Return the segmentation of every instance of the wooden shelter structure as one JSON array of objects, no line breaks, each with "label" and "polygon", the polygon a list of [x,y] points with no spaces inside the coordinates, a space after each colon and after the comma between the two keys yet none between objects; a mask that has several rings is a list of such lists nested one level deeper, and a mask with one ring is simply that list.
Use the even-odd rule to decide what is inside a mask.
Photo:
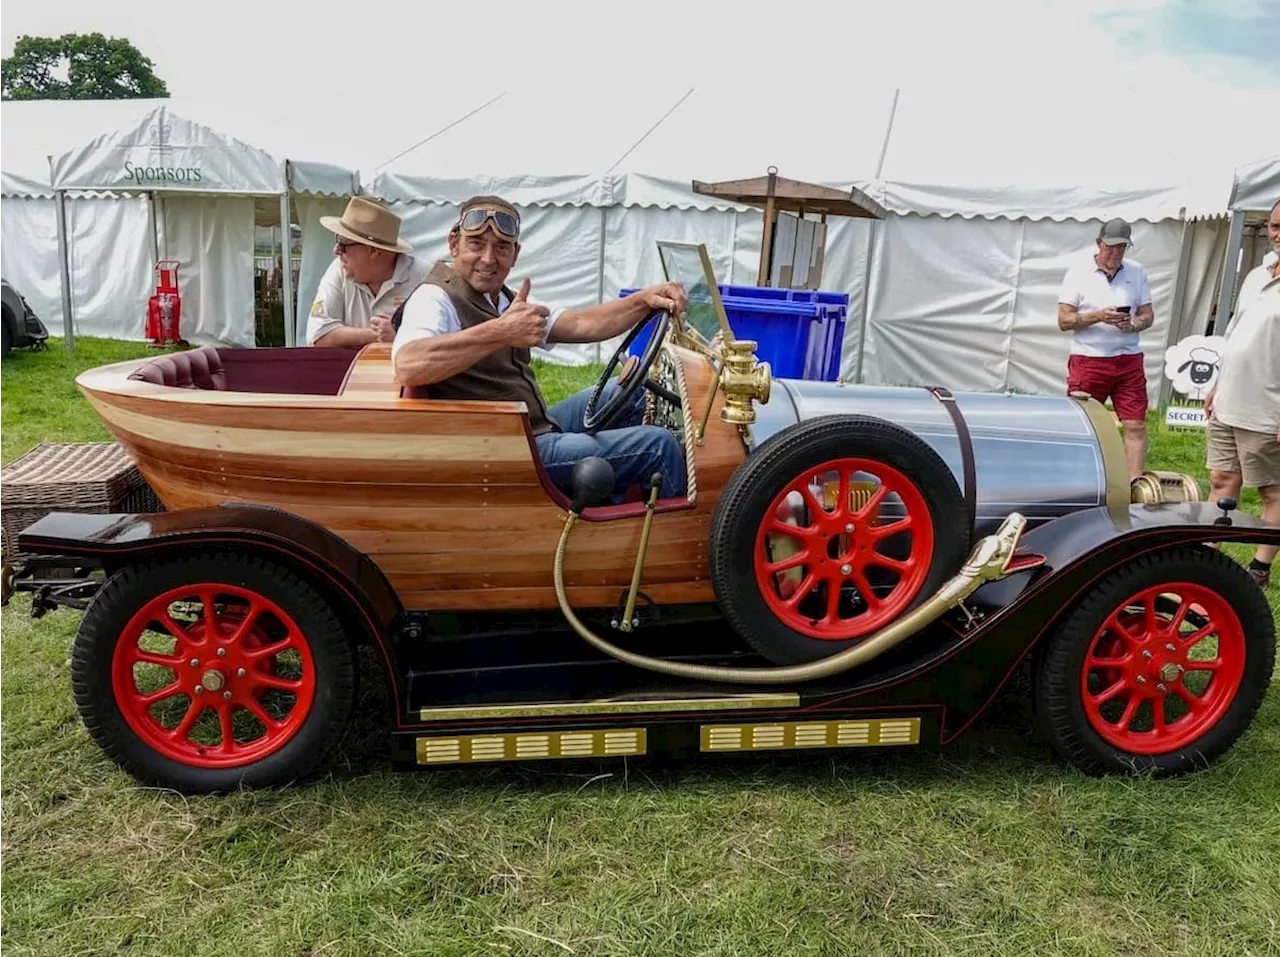
[{"label": "wooden shelter structure", "polygon": [[[695,193],[719,198],[763,209],[762,244],[757,286],[769,285],[779,238],[778,219],[780,212],[793,213],[801,223],[809,213],[819,214],[819,227],[812,238],[814,259],[807,276],[806,288],[816,288],[821,276],[827,216],[883,219],[887,213],[881,206],[856,187],[841,189],[780,177],[777,168],[771,166],[763,177],[714,183],[692,182],[692,188]],[[789,267],[783,267],[790,277]]]}]

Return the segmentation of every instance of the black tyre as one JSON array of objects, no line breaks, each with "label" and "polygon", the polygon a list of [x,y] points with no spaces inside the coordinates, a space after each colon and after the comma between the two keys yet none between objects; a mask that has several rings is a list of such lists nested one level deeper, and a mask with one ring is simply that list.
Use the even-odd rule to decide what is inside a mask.
[{"label": "black tyre", "polygon": [[727,483],[713,514],[709,543],[710,573],[720,606],[735,630],[758,652],[777,664],[804,663],[839,653],[919,604],[957,571],[970,551],[970,527],[962,493],[947,464],[918,436],[886,421],[862,416],[833,416],[809,420],[776,435],[754,452]]},{"label": "black tyre", "polygon": [[1059,625],[1039,657],[1034,694],[1039,726],[1059,754],[1089,775],[1113,772],[1176,774],[1206,766],[1228,749],[1249,725],[1271,681],[1275,655],[1275,625],[1265,597],[1237,562],[1214,550],[1186,546],[1138,558],[1093,587]]},{"label": "black tyre", "polygon": [[8,357],[11,353],[13,338],[8,311],[6,309],[3,321],[0,324],[0,336],[2,336],[2,341],[0,341],[0,357]]},{"label": "black tyre", "polygon": [[72,689],[82,718],[92,738],[118,764],[141,781],[189,793],[221,792],[241,787],[276,786],[304,777],[319,765],[344,732],[355,699],[357,675],[353,650],[331,609],[315,590],[289,569],[260,558],[229,554],[205,554],[195,557],[126,568],[113,575],[88,607],[73,644]]}]

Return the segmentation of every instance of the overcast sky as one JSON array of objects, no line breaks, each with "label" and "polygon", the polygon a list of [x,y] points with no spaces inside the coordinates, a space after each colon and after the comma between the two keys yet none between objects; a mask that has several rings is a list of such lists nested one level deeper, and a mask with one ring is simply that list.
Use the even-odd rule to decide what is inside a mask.
[{"label": "overcast sky", "polygon": [[[967,134],[1014,137],[1032,113],[1047,146],[1057,122],[1063,144],[1096,138],[1157,154],[1168,153],[1171,127],[1181,128],[1209,156],[1206,140],[1219,137],[1242,153],[1240,163],[1280,149],[1275,107],[1280,107],[1280,0],[970,0],[939,3],[887,0],[868,3],[798,0],[765,3],[648,0],[627,4],[582,0],[492,0],[482,3],[387,0],[321,6],[280,0],[220,0],[216,3],[106,3],[101,0],[6,0],[0,36],[7,57],[17,36],[96,32],[129,38],[153,63],[175,99],[200,102],[220,97],[244,111],[307,124],[334,142],[335,160],[351,163],[351,123],[395,132],[359,155],[364,167],[387,160],[501,92],[553,98],[573,89],[581,123],[617,140],[608,149],[625,151],[637,121],[641,133],[690,87],[698,89],[704,116],[763,117],[752,130],[741,119],[727,125],[724,135],[816,135],[831,117],[861,115],[870,128],[859,166],[875,163],[894,87],[901,88],[900,137],[913,137],[912,150],[957,149]],[[979,110],[1013,119],[1000,134],[967,119]],[[885,175],[912,173],[911,163],[890,149]],[[646,99],[642,120],[619,115],[628,96]],[[1095,102],[1096,112],[1062,104]],[[538,138],[538,128],[519,130],[522,137]]]}]

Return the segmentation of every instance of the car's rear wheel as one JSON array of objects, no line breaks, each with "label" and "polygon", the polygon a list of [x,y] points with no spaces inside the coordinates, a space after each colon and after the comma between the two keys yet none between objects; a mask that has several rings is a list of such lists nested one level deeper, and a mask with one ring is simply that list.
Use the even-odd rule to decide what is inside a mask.
[{"label": "car's rear wheel", "polygon": [[780,434],[756,450],[726,485],[712,519],[709,554],[711,575],[721,607],[736,631],[761,654],[779,664],[801,663],[827,657],[857,643],[923,601],[960,567],[970,548],[970,528],[961,490],[947,465],[919,436],[882,420],[857,415],[812,419]]},{"label": "car's rear wheel", "polygon": [[97,744],[121,766],[142,781],[190,793],[227,791],[241,786],[276,786],[303,777],[318,765],[341,736],[354,703],[356,675],[354,653],[331,609],[315,590],[287,568],[254,556],[205,554],[196,557],[122,569],[109,579],[87,610],[75,640],[72,661],[72,688],[84,723]]},{"label": "car's rear wheel", "polygon": [[1035,692],[1038,720],[1047,738],[1065,758],[1085,772],[1179,773],[1207,765],[1228,749],[1249,725],[1266,692],[1275,663],[1275,627],[1266,599],[1238,563],[1214,550],[1178,548],[1137,559],[1091,589],[1057,628],[1039,659]]}]

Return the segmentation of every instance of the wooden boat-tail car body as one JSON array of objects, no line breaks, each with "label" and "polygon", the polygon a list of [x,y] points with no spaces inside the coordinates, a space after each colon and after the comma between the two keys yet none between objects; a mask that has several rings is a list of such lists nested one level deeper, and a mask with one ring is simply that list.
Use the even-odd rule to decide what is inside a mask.
[{"label": "wooden boat-tail car body", "polygon": [[[280,783],[314,770],[341,734],[354,703],[355,644],[375,645],[386,668],[396,763],[423,766],[492,761],[947,743],[970,725],[1019,666],[1030,668],[1041,730],[1067,759],[1087,771],[1187,771],[1223,752],[1248,725],[1270,682],[1276,633],[1265,598],[1239,566],[1205,543],[1280,541],[1280,531],[1233,511],[1234,502],[1204,503],[1189,477],[1153,472],[1130,484],[1114,419],[1088,397],[954,394],[949,391],[774,380],[727,324],[703,248],[660,243],[667,272],[691,290],[690,316],[650,316],[654,332],[627,387],[648,389],[646,421],[670,430],[686,449],[688,494],[600,505],[613,479],[606,463],[588,459],[571,489],[555,489],[539,462],[523,403],[404,399],[385,345],[353,350],[204,348],[90,370],[76,381],[167,509],[126,517],[53,513],[22,532],[19,543],[42,564],[103,569],[73,653],[73,685],[83,718],[101,747],[135,776],[191,792]],[[597,387],[599,397],[623,353],[621,347]]]}]

